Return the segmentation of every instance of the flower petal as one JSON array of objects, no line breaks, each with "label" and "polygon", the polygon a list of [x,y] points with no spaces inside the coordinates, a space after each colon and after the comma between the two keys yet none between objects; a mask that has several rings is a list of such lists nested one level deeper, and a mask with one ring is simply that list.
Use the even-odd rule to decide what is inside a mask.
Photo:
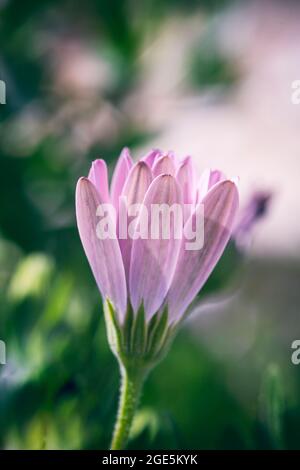
[{"label": "flower petal", "polygon": [[88,178],[94,185],[98,191],[100,195],[101,200],[105,202],[109,202],[110,201],[108,185],[108,172],[106,162],[102,159],[98,159],[93,161],[89,173]]},{"label": "flower petal", "polygon": [[182,190],[183,200],[183,204],[191,204],[195,201],[194,173],[194,169],[192,165],[191,157],[186,157],[180,165],[176,173],[176,178]]},{"label": "flower petal", "polygon": [[[152,173],[147,164],[143,161],[138,161],[131,169],[122,191],[122,196],[126,197],[128,207],[133,204],[141,204],[150,185],[152,180]],[[123,260],[127,280],[129,277],[129,270],[131,253],[132,241],[131,237],[128,237],[127,231],[129,227],[125,226],[127,238],[119,238],[119,242]],[[128,223],[131,223],[130,217],[128,217]],[[118,234],[120,234],[119,226],[118,228]]]},{"label": "flower petal", "polygon": [[108,297],[115,307],[122,320],[126,310],[127,300],[127,295],[125,275],[121,254],[117,237],[111,238],[101,239],[97,237],[96,229],[99,219],[96,214],[98,206],[103,202],[93,184],[86,178],[80,178],[77,184],[76,191],[76,213],[78,229],[83,246],[90,265],[98,286],[104,299]]},{"label": "flower petal", "polygon": [[119,158],[114,171],[111,184],[111,190],[110,192],[111,196],[111,200],[116,210],[118,210],[119,200],[122,190],[130,170],[133,164],[131,156],[128,148],[124,148]]},{"label": "flower petal", "polygon": [[197,202],[201,202],[209,190],[217,183],[226,179],[224,174],[220,171],[218,170],[214,170],[207,168],[209,169],[204,170],[200,178],[198,187]]},{"label": "flower petal", "polygon": [[145,156],[144,156],[142,160],[146,162],[150,168],[152,168],[156,160],[160,155],[161,157],[161,151],[158,149],[153,149]]},{"label": "flower petal", "polygon": [[[129,284],[131,301],[134,311],[137,311],[141,303],[144,303],[145,310],[148,320],[161,307],[172,280],[173,275],[175,270],[181,244],[182,230],[182,224],[179,229],[179,237],[177,232],[177,239],[174,234],[174,220],[171,216],[172,223],[163,219],[162,224],[155,223],[154,217],[151,216],[153,205],[167,204],[169,207],[175,204],[181,205],[182,200],[181,191],[174,177],[167,175],[159,175],[151,184],[147,192],[143,203],[147,210],[148,214],[148,234],[147,238],[138,238],[133,241],[130,271],[130,279]],[[170,235],[167,240],[159,229],[159,235],[156,240],[152,235],[151,229],[157,229],[161,224],[164,228],[167,222],[170,229]],[[175,228],[178,229],[178,223]]]},{"label": "flower petal", "polygon": [[175,174],[175,166],[174,161],[172,157],[168,155],[164,155],[164,156],[159,157],[155,162],[152,169],[154,177],[158,176],[162,174],[168,174],[174,176]]},{"label": "flower petal", "polygon": [[[211,189],[203,200],[204,212],[204,244],[201,250],[186,250],[186,239],[183,238],[181,249],[175,274],[167,298],[170,316],[173,322],[179,320],[204,284],[221,256],[230,237],[234,221],[238,206],[238,192],[236,186],[232,181],[227,180],[217,184]],[[187,223],[185,229],[195,227],[195,218],[201,215],[203,209],[202,204],[199,204]]]}]

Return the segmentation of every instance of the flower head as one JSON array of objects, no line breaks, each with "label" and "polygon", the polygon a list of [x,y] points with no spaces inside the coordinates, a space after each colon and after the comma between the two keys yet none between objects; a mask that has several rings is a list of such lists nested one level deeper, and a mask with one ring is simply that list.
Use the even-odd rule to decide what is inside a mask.
[{"label": "flower head", "polygon": [[271,201],[273,197],[273,192],[266,190],[257,190],[252,193],[246,205],[240,212],[233,231],[233,237],[239,249],[243,251],[248,247],[251,240],[253,234],[253,230],[256,225],[261,219],[265,217],[268,212]]},{"label": "flower head", "polygon": [[[215,170],[206,170],[198,180],[190,156],[180,160],[171,152],[165,153],[155,149],[134,164],[128,149],[123,149],[115,168],[109,192],[107,167],[103,160],[97,160],[92,163],[88,178],[79,178],[76,191],[76,211],[78,228],[84,249],[100,291],[106,303],[106,316],[112,349],[123,362],[130,356],[151,357],[157,356],[170,332],[178,325],[220,258],[230,237],[238,204],[238,193],[236,185],[232,180],[226,179],[222,172]],[[196,239],[201,230],[203,241],[190,250],[192,239]],[[106,227],[105,236],[99,236],[99,222],[102,215],[101,228]],[[99,207],[111,207],[113,210],[99,210]],[[154,216],[153,211],[157,206],[160,212]],[[182,208],[182,217],[176,217]],[[177,209],[171,214],[168,208]]]}]

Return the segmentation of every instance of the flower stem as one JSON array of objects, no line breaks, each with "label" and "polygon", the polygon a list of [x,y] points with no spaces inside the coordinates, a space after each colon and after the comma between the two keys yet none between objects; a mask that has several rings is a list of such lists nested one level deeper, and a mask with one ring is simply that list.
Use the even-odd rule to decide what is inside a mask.
[{"label": "flower stem", "polygon": [[131,427],[140,396],[145,376],[145,374],[139,374],[130,372],[121,367],[121,383],[119,403],[118,411],[113,435],[110,450],[121,450],[125,448],[128,440]]}]

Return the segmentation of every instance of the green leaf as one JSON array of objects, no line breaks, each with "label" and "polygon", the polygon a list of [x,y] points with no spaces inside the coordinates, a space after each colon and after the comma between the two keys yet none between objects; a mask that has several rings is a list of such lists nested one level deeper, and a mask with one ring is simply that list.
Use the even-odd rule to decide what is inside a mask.
[{"label": "green leaf", "polygon": [[262,421],[265,425],[270,437],[273,447],[277,449],[283,448],[282,418],[283,418],[285,405],[283,380],[279,366],[275,362],[268,365],[262,384],[260,398],[260,408]]}]

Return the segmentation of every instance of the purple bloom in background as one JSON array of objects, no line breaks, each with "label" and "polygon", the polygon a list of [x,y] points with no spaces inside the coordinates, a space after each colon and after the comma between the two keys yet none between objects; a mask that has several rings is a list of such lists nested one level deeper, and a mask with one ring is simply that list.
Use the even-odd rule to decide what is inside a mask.
[{"label": "purple bloom in background", "polygon": [[272,192],[264,190],[260,190],[254,192],[251,196],[248,202],[244,208],[240,211],[239,216],[233,231],[233,238],[236,243],[238,248],[244,251],[248,246],[251,240],[252,233],[255,226],[260,219],[264,218],[268,211],[269,207],[272,197]]},{"label": "purple bloom in background", "polygon": [[[103,298],[109,300],[116,310],[119,322],[123,324],[129,302],[135,315],[142,303],[144,307],[147,320],[167,305],[169,324],[179,321],[209,276],[221,256],[230,237],[238,205],[238,193],[235,183],[216,170],[206,170],[198,181],[190,156],[179,161],[173,153],[163,154],[158,150],[154,150],[134,164],[128,149],[123,149],[112,178],[110,193],[108,186],[107,166],[103,160],[97,160],[93,162],[88,178],[80,178],[77,185],[76,196],[76,206],[77,222],[81,240],[95,278]],[[96,226],[99,219],[96,215],[98,205],[110,201],[118,212],[120,196],[125,196],[130,204],[142,203],[149,208],[153,204],[188,204],[192,207],[184,223],[192,226],[199,207],[203,203],[204,211],[204,245],[201,250],[185,250],[184,235],[182,240],[173,238],[166,240],[140,239],[118,239],[118,223],[115,224],[116,237],[113,239],[99,240],[96,233]]]}]

